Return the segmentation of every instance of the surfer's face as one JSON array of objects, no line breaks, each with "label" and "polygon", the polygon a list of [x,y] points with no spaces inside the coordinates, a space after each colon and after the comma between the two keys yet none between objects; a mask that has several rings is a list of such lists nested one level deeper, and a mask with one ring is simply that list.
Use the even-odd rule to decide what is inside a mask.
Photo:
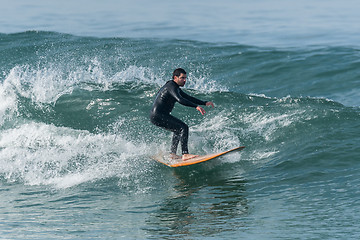
[{"label": "surfer's face", "polygon": [[181,73],[180,76],[176,76],[174,77],[174,81],[181,87],[185,85],[187,76],[186,74]]}]

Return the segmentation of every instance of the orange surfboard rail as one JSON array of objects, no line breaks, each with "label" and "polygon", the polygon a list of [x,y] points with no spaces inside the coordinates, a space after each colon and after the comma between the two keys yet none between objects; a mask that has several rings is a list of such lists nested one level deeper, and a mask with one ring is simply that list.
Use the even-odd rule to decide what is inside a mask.
[{"label": "orange surfboard rail", "polygon": [[161,163],[167,165],[165,166],[174,167],[178,167],[187,166],[203,162],[222,156],[231,152],[239,151],[245,148],[246,147],[242,146],[240,147],[234,148],[223,152],[210,154],[200,156],[183,161],[182,159],[177,160],[165,161],[163,156],[160,154],[156,156],[153,156],[152,158]]}]

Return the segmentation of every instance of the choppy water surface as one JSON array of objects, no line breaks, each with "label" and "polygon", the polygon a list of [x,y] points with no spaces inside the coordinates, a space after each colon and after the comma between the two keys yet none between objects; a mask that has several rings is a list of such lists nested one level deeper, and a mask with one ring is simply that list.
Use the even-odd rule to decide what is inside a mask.
[{"label": "choppy water surface", "polygon": [[[23,2],[7,3],[3,16],[10,16],[15,6],[22,10],[30,8],[39,10],[23,14],[19,21],[1,27],[0,42],[0,175],[0,232],[3,239],[122,239],[232,239],[236,237],[250,239],[357,239],[359,235],[359,192],[360,62],[354,24],[342,29],[342,34],[348,38],[339,40],[334,33],[338,26],[329,24],[339,19],[344,22],[356,19],[354,2],[343,3],[331,1],[323,7],[322,3],[295,5],[259,2],[246,4],[230,1],[227,8],[214,2],[201,2],[185,5],[186,12],[178,19],[170,19],[170,3],[156,1],[152,8],[163,4],[157,15],[152,12],[141,16],[119,15],[105,4],[95,10],[96,2],[84,7],[90,11],[72,9],[63,26],[58,17],[65,15],[66,5],[36,1],[25,6]],[[206,108],[207,114],[203,116],[193,109],[177,105],[173,113],[190,125],[190,152],[202,154],[244,145],[244,150],[207,163],[175,170],[152,161],[149,156],[157,151],[169,149],[171,134],[150,124],[148,114],[155,94],[176,67],[183,67],[190,73],[185,91],[201,99],[214,101],[215,109]],[[212,13],[218,9],[218,20],[202,13],[200,8]],[[291,17],[296,7],[304,11],[304,15]],[[171,31],[175,27],[187,29],[187,35]],[[89,12],[94,13],[92,25],[81,21],[89,18]],[[41,14],[59,8],[58,16]],[[302,23],[296,32],[290,19]],[[110,20],[98,20],[101,14],[108,14]],[[328,9],[339,8],[330,19]],[[159,16],[146,24],[144,20],[153,15]],[[252,23],[249,30],[240,22]],[[2,17],[1,21],[6,24],[11,18]],[[20,21],[41,15],[33,21]],[[121,14],[124,9],[113,3]],[[312,35],[316,30],[325,34]],[[286,36],[281,26],[289,30]],[[210,39],[215,30],[220,33]],[[73,6],[87,2],[76,1]],[[239,17],[233,17],[237,8]],[[347,18],[340,18],[347,11]],[[259,20],[260,15],[268,20]],[[142,12],[139,7],[132,10]],[[288,13],[279,12],[284,8]]]}]

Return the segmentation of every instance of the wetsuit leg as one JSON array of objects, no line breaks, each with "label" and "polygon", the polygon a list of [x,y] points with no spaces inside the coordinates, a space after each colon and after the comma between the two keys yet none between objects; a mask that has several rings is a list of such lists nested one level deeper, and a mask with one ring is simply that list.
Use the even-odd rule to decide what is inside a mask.
[{"label": "wetsuit leg", "polygon": [[181,125],[180,129],[176,131],[174,131],[173,138],[172,137],[171,153],[172,153],[176,154],[179,141],[180,140],[181,142],[182,154],[188,154],[188,127],[186,124],[179,120],[184,125]]},{"label": "wetsuit leg", "polygon": [[177,118],[170,115],[160,114],[156,114],[158,115],[151,115],[150,118],[152,123],[157,126],[161,127],[165,129],[173,132],[174,134],[172,139],[171,152],[172,153],[176,154],[177,149],[179,141],[181,142],[182,154],[188,154],[188,137],[189,129],[187,125],[183,122]]}]

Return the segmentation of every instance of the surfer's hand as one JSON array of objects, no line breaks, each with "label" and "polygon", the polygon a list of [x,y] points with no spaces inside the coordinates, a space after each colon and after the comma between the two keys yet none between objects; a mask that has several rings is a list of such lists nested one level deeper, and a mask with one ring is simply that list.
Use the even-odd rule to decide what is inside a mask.
[{"label": "surfer's hand", "polygon": [[203,116],[206,112],[202,107],[198,106],[197,105],[196,110],[198,110]]},{"label": "surfer's hand", "polygon": [[206,101],[206,106],[212,106],[214,109],[214,105],[213,102],[209,101],[207,103]]}]

